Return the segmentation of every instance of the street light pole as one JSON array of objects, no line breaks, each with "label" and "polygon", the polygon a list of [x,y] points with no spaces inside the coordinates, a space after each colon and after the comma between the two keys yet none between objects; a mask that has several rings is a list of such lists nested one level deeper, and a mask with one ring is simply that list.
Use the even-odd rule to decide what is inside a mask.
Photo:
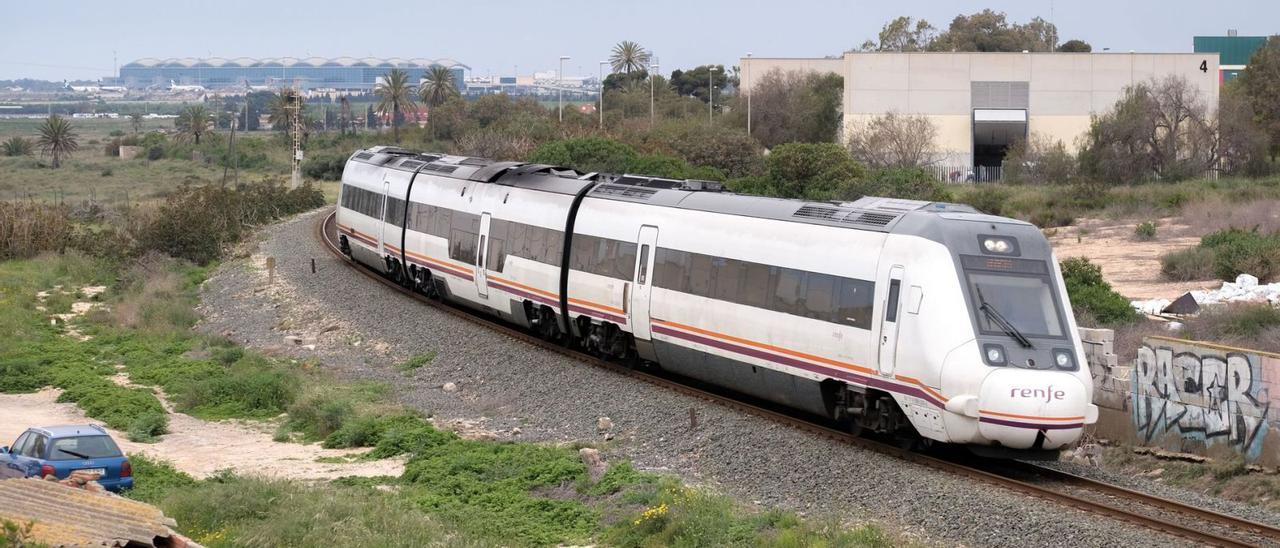
[{"label": "street light pole", "polygon": [[717,67],[709,65],[708,76],[708,96],[709,106],[708,110],[709,118],[709,124],[713,122],[714,92],[713,77],[714,73],[717,69]]},{"label": "street light pole", "polygon": [[599,61],[599,129],[603,130],[604,111],[603,106],[604,91],[605,91],[603,72],[603,67],[610,62],[608,61]]},{"label": "street light pole", "polygon": [[752,53],[747,51],[747,62],[746,70],[747,84],[745,89],[747,96],[747,130],[749,137],[751,134],[751,95],[752,95],[750,86],[751,84],[750,60]]},{"label": "street light pole", "polygon": [[650,108],[651,112],[650,121],[650,128],[652,128],[654,123],[655,118],[654,85],[654,81],[659,65],[655,63],[650,65],[650,72],[649,77],[651,86],[651,95]]},{"label": "street light pole", "polygon": [[562,96],[563,92],[563,62],[571,58],[568,56],[559,56],[560,64],[557,79],[558,103],[559,121],[563,123],[563,100]]}]

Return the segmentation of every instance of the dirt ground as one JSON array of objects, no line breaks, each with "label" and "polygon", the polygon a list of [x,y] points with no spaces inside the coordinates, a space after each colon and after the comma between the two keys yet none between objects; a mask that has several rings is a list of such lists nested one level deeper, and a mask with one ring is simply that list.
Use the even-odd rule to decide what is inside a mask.
[{"label": "dirt ground", "polygon": [[[180,413],[171,412],[169,430],[157,443],[146,444],[129,442],[125,433],[107,429],[126,454],[140,453],[172,463],[177,468],[197,478],[203,478],[225,469],[248,475],[307,480],[323,480],[346,476],[401,475],[404,465],[404,459],[390,459],[344,463],[320,463],[315,460],[322,457],[340,457],[359,453],[363,450],[325,450],[317,444],[282,443],[272,441],[271,424],[233,421],[208,422]],[[55,403],[60,390],[46,389],[32,394],[0,394],[0,445],[10,445],[28,426],[96,423],[72,403]]]},{"label": "dirt ground", "polygon": [[1171,282],[1164,280],[1160,273],[1160,257],[1166,253],[1196,246],[1200,237],[1187,235],[1190,231],[1174,219],[1167,218],[1157,221],[1157,238],[1143,242],[1134,237],[1137,221],[1120,221],[1108,219],[1082,219],[1072,226],[1045,231],[1059,259],[1083,256],[1101,267],[1104,277],[1117,292],[1132,300],[1163,298],[1172,300],[1191,290],[1221,287],[1221,281]]}]

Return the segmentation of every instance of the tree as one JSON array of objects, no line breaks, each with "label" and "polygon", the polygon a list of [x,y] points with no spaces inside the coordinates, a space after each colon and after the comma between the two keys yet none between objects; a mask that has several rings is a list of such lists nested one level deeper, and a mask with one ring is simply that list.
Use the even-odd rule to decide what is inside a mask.
[{"label": "tree", "polygon": [[32,156],[35,145],[31,140],[21,136],[14,136],[0,144],[0,153],[7,157]]},{"label": "tree", "polygon": [[282,88],[271,97],[268,107],[269,120],[273,129],[285,131],[286,136],[292,135],[293,127],[293,118],[296,111],[289,106],[296,101],[297,105],[297,112],[304,116],[306,111],[305,98],[296,90],[292,88]]},{"label": "tree", "polygon": [[878,42],[869,40],[863,43],[859,49],[863,51],[892,52],[912,52],[925,51],[937,36],[937,29],[923,19],[915,20],[906,16],[900,16],[885,24],[878,36]]},{"label": "tree", "polygon": [[927,117],[919,115],[904,115],[891,112],[884,115],[871,118],[851,132],[848,144],[853,157],[873,169],[926,167],[935,164],[935,143],[937,128]]},{"label": "tree", "polygon": [[142,113],[133,113],[129,115],[130,119],[130,123],[133,131],[135,135],[139,133],[143,126],[144,117]]},{"label": "tree", "polygon": [[[708,83],[712,84],[714,90],[723,90],[729,80],[729,76],[725,71],[723,65],[702,65],[686,71],[677,70],[673,71],[669,83],[678,95],[696,97],[704,103],[708,101],[709,96]],[[722,95],[716,92],[716,96]]]},{"label": "tree", "polygon": [[340,99],[340,113],[339,117],[340,133],[345,135],[347,132],[353,128],[353,122],[351,104],[347,95],[343,95]]},{"label": "tree", "polygon": [[1072,39],[1058,46],[1056,51],[1066,53],[1088,53],[1092,51],[1092,46],[1088,43],[1082,40],[1076,39]]},{"label": "tree", "polygon": [[629,73],[635,70],[646,70],[651,60],[651,53],[647,51],[636,42],[625,40],[614,46],[610,58],[610,62],[613,72]]},{"label": "tree", "polygon": [[[769,148],[788,142],[835,142],[840,123],[843,88],[843,77],[833,73],[791,71],[787,73],[775,68],[753,84],[750,95],[752,102],[752,134],[760,143]],[[731,111],[733,123],[745,128],[746,98],[740,94],[734,101]]]},{"label": "tree", "polygon": [[403,113],[407,110],[416,110],[416,104],[412,87],[409,83],[408,73],[400,69],[391,69],[375,87],[374,92],[378,99],[376,109],[378,113],[391,119],[395,142],[400,143],[399,126],[403,118]]},{"label": "tree", "polygon": [[1006,182],[1018,184],[1066,184],[1074,182],[1077,167],[1076,160],[1067,150],[1064,144],[1059,140],[1053,140],[1041,134],[1033,134],[1029,139],[1019,140],[1010,145],[1003,160],[1001,177]]},{"label": "tree", "polygon": [[193,141],[195,145],[199,145],[202,136],[213,132],[213,118],[203,105],[193,105],[184,109],[175,120],[175,126],[178,131],[178,140]]},{"label": "tree", "polygon": [[37,141],[37,146],[41,147],[42,155],[47,155],[51,157],[53,169],[60,168],[63,158],[68,157],[78,149],[78,137],[73,126],[69,121],[58,115],[50,115],[38,128],[40,135]]},{"label": "tree", "polygon": [[1215,167],[1220,157],[1217,126],[1195,88],[1182,76],[1169,76],[1162,80],[1130,86],[1111,111],[1095,117],[1085,138],[1080,157],[1081,171],[1101,181],[1117,183],[1130,183],[1152,178],[1173,181],[1199,175]]},{"label": "tree", "polygon": [[603,85],[606,92],[613,91],[627,91],[639,88],[641,83],[644,83],[646,88],[649,76],[647,69],[641,69],[630,73],[616,72],[606,75]]},{"label": "tree", "polygon": [[425,76],[423,81],[419,88],[419,95],[422,101],[431,107],[439,106],[449,99],[461,95],[454,81],[453,73],[445,67],[437,65],[432,67]]},{"label": "tree", "polygon": [[1027,51],[1040,52],[1053,51],[1058,39],[1057,29],[1053,24],[1037,17],[1025,24],[1009,23],[1005,14],[987,9],[967,16],[958,15],[946,30],[928,45],[928,51],[987,52],[1014,52]]},{"label": "tree", "polygon": [[774,195],[786,198],[804,198],[814,200],[829,200],[841,193],[841,188],[853,185],[866,174],[864,168],[853,159],[845,148],[835,143],[788,143],[776,146],[766,159],[768,176],[771,181]]},{"label": "tree", "polygon": [[1254,112],[1255,117],[1270,139],[1270,155],[1273,163],[1280,154],[1280,36],[1271,36],[1264,45],[1255,52],[1246,68],[1237,79]]},{"label": "tree", "polygon": [[581,172],[625,173],[630,165],[635,161],[638,155],[632,147],[615,141],[593,137],[557,141],[540,146],[527,157],[529,162],[569,167]]},{"label": "tree", "polygon": [[1256,116],[1252,105],[1236,79],[1223,88],[1220,94],[1217,116],[1222,171],[1227,174],[1255,177],[1268,175],[1270,168],[1267,159],[1269,151],[1269,139],[1264,129],[1256,121]]}]

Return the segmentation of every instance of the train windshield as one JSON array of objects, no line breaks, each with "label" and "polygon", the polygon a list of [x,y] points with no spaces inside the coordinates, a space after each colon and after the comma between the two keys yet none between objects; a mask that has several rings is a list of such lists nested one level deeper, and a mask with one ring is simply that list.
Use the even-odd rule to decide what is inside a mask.
[{"label": "train windshield", "polygon": [[[1043,337],[1060,338],[1065,336],[1060,306],[1044,262],[1013,259],[990,260],[983,258],[971,257],[979,261],[966,260],[966,275],[978,325],[981,333],[995,335],[1008,334],[1009,330],[1000,323],[1005,320],[1017,332],[1028,337]],[[980,309],[983,302],[995,313],[984,313]],[[1040,263],[1036,267],[1022,263]]]}]

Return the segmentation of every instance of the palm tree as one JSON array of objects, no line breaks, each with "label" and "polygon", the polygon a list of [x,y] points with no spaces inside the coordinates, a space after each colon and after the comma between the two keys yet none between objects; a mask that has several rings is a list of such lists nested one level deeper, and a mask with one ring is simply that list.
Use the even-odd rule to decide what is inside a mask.
[{"label": "palm tree", "polygon": [[213,118],[203,105],[192,105],[183,110],[175,121],[175,126],[178,130],[178,138],[183,141],[193,140],[195,145],[199,145],[201,136],[213,133]]},{"label": "palm tree", "polygon": [[144,117],[142,113],[131,113],[130,116],[130,122],[134,133],[137,134],[141,131],[143,125]]},{"label": "palm tree", "polygon": [[398,129],[402,112],[410,109],[417,110],[413,90],[410,84],[407,72],[400,69],[393,69],[375,86],[374,93],[379,99],[376,109],[379,114],[390,117],[393,126],[394,138],[397,144],[400,140]]},{"label": "palm tree", "polygon": [[271,99],[268,106],[269,121],[274,129],[284,129],[286,137],[291,134],[293,123],[293,111],[289,106],[292,101],[297,101],[301,112],[305,115],[305,98],[297,90],[290,88],[281,88]]},{"label": "palm tree", "polygon": [[58,115],[50,115],[39,127],[40,136],[36,144],[41,148],[42,154],[52,156],[52,168],[60,168],[63,158],[69,156],[78,149],[77,135],[71,123],[67,120]]},{"label": "palm tree", "polygon": [[34,144],[31,140],[21,136],[14,136],[3,143],[0,143],[0,154],[11,157],[26,156],[30,156],[33,154]]},{"label": "palm tree", "polygon": [[625,40],[614,46],[610,59],[613,72],[622,72],[629,73],[635,70],[647,70],[651,57],[651,53],[645,50],[636,42]]},{"label": "palm tree", "polygon": [[[461,95],[453,79],[453,74],[445,67],[437,65],[432,67],[425,76],[424,82],[420,86],[418,92],[422,101],[431,107],[432,111],[450,99]],[[431,122],[432,135],[434,139],[436,126],[430,117],[427,121]],[[434,112],[429,112],[429,116],[434,117]]]}]

